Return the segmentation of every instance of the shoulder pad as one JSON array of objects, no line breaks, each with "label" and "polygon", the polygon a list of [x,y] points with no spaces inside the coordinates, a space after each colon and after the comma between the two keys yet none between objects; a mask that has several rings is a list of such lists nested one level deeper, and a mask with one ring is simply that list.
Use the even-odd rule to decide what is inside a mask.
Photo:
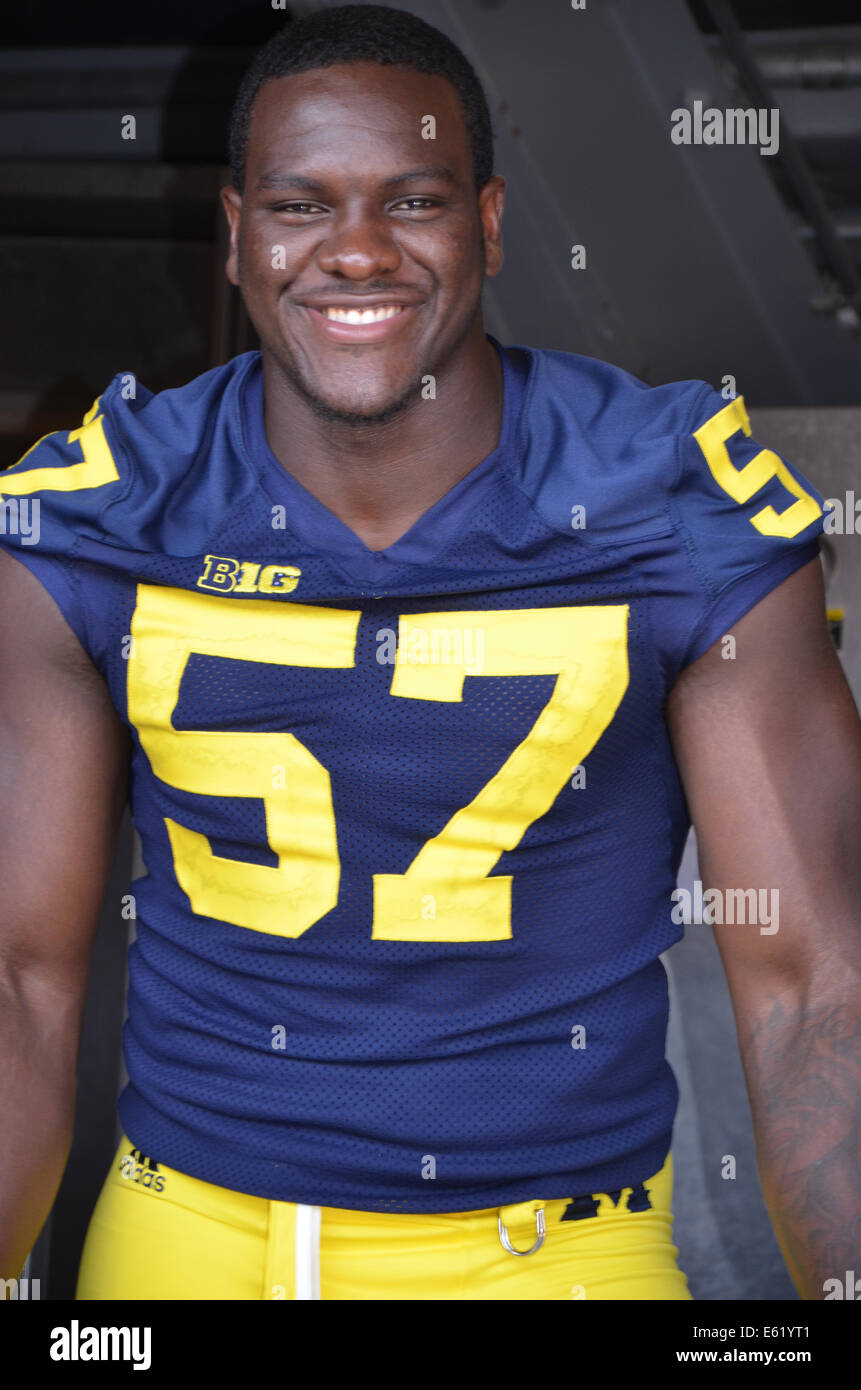
[{"label": "shoulder pad", "polygon": [[[83,540],[100,541],[123,549],[192,555],[204,547],[211,525],[255,485],[242,448],[238,387],[259,354],[248,352],[180,387],[153,394],[129,373],[118,373],[75,430],[53,432],[37,442],[12,468],[0,474],[0,497],[7,520],[3,540],[13,544],[37,544],[45,554],[69,554]],[[16,513],[19,533],[27,517],[36,518],[37,542],[16,536]]]}]

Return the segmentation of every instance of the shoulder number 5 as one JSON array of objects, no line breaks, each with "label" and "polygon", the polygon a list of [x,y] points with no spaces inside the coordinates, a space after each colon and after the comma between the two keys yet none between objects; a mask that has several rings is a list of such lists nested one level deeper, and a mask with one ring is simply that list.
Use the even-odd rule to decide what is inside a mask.
[{"label": "shoulder number 5", "polygon": [[762,449],[741,469],[736,468],[729,455],[726,442],[740,430],[747,436],[751,436],[751,427],[743,398],[737,397],[694,432],[715,481],[737,504],[747,503],[774,476],[796,500],[780,514],[769,504],[750,518],[750,523],[763,535],[792,538],[822,515],[818,502],[801,486],[774,450]]}]

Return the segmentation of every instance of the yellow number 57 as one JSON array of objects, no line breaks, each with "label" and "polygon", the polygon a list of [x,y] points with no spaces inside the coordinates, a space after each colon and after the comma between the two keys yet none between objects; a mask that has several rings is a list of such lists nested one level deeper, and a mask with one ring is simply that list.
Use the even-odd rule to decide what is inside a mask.
[{"label": "yellow number 57", "polygon": [[[183,675],[191,653],[274,665],[352,669],[360,612],[214,596],[140,584],[132,628],[134,646],[128,674],[128,712],[157,778],[177,789],[207,797],[245,797],[263,800],[268,842],[278,866],[242,862],[213,854],[208,836],[166,817],[177,879],[195,912],[245,928],[296,938],[337,905],[340,869],[330,773],[292,733],[176,730],[172,723]],[[548,811],[572,772],[590,752],[612,720],[628,685],[627,604],[523,610],[428,613],[402,617],[390,698],[461,702],[465,677],[556,675],[553,691],[530,730],[490,780],[421,847],[403,874],[374,873],[374,939],[461,942],[502,940],[511,937],[511,876],[489,876],[504,851],[515,848],[531,824]],[[413,634],[454,629],[480,638],[484,655],[480,674],[458,658],[424,665],[403,660]],[[272,786],[274,767],[286,774]]]}]

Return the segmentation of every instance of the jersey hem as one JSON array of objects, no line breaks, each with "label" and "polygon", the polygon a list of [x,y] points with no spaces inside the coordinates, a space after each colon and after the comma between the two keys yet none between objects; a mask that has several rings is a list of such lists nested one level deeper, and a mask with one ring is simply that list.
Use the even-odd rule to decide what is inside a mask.
[{"label": "jersey hem", "polygon": [[17,546],[2,545],[4,552],[27,568],[56,605],[67,626],[75,636],[91,662],[97,665],[92,647],[85,604],[73,574],[72,566],[66,566],[61,557]]},{"label": "jersey hem", "polygon": [[[624,1159],[548,1179],[534,1178],[469,1188],[450,1189],[424,1201],[402,1197],[391,1191],[375,1197],[359,1194],[333,1196],[322,1187],[288,1179],[283,1185],[273,1180],[273,1169],[279,1166],[271,1160],[257,1158],[226,1143],[218,1143],[217,1150],[185,1128],[164,1117],[139,1095],[127,1091],[119,1100],[117,1110],[123,1131],[134,1146],[155,1162],[202,1181],[267,1200],[348,1210],[409,1215],[426,1215],[491,1210],[523,1201],[572,1199],[585,1194],[614,1192],[649,1181],[663,1168],[670,1150],[671,1129]],[[230,1187],[218,1178],[225,1155],[235,1155],[246,1176],[242,1188]]]},{"label": "jersey hem", "polygon": [[816,557],[819,552],[819,536],[812,540],[754,570],[741,575],[719,594],[694,630],[682,661],[682,669],[691,664],[726,633],[729,627],[745,615],[789,576]]}]

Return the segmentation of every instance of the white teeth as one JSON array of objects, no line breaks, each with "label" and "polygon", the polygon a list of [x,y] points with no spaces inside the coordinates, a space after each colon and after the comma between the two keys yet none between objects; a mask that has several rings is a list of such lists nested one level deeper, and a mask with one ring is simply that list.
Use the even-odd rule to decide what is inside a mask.
[{"label": "white teeth", "polygon": [[401,312],[402,306],[396,305],[381,305],[373,308],[363,309],[345,309],[337,307],[324,308],[322,312],[328,318],[335,321],[351,324],[363,324],[375,322],[393,317]]}]

